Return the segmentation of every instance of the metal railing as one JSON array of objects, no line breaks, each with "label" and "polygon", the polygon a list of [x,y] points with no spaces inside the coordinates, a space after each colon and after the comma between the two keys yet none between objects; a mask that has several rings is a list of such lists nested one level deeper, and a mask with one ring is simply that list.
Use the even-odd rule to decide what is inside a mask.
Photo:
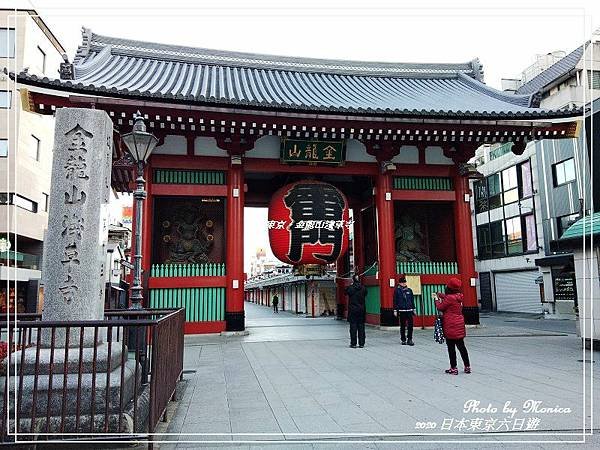
[{"label": "metal railing", "polygon": [[0,338],[5,341],[6,357],[0,363],[0,442],[14,442],[17,434],[19,441],[35,440],[40,441],[65,438],[74,439],[139,438],[153,432],[160,419],[165,417],[169,400],[174,399],[177,383],[183,373],[183,330],[185,313],[183,309],[149,309],[137,311],[105,311],[105,319],[94,321],[42,321],[40,314],[18,314],[16,321],[0,315]]}]

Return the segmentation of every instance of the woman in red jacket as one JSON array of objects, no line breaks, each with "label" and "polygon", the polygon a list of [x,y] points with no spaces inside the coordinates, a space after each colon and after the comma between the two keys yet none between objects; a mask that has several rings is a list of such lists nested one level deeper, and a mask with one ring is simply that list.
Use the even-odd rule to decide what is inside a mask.
[{"label": "woman in red jacket", "polygon": [[462,304],[463,296],[460,291],[462,284],[460,280],[456,278],[452,278],[448,281],[444,294],[440,293],[437,294],[435,304],[437,309],[443,313],[442,321],[444,334],[447,344],[450,363],[450,369],[445,370],[445,373],[456,375],[458,374],[456,354],[456,348],[457,346],[464,364],[464,373],[471,373],[469,358],[467,350],[464,343],[464,339],[466,333],[464,317],[462,313]]}]

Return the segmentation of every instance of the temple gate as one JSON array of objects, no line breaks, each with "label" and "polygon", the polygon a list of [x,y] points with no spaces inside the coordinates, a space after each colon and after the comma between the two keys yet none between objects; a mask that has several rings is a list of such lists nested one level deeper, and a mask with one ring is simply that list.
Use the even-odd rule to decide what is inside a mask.
[{"label": "temple gate", "polygon": [[[336,61],[254,55],[141,42],[103,36],[84,30],[83,42],[73,62],[61,64],[61,79],[51,80],[26,73],[16,74],[25,108],[46,115],[66,106],[106,110],[115,127],[112,188],[118,192],[131,192],[134,182],[132,162],[127,158],[119,134],[130,131],[136,111],[142,112],[149,130],[160,139],[146,169],[147,195],[144,211],[143,258],[145,307],[186,307],[186,332],[197,333],[244,330],[244,298],[264,302],[265,291],[249,285],[244,293],[243,244],[245,206],[267,206],[273,192],[285,184],[307,178],[330,183],[343,192],[354,215],[353,240],[354,263],[368,287],[367,308],[369,323],[396,326],[392,298],[398,272],[413,275],[420,285],[417,310],[428,324],[434,319],[431,292],[441,289],[451,276],[463,280],[466,321],[472,324],[479,322],[471,224],[469,178],[473,173],[466,163],[482,143],[513,142],[513,152],[520,153],[531,140],[577,136],[576,111],[540,111],[538,97],[503,93],[483,85],[483,72],[477,60],[461,64],[425,64]],[[343,278],[336,281],[338,311],[344,311]],[[299,295],[296,285],[286,288],[286,302]],[[338,264],[339,275],[349,272],[348,261]]]}]

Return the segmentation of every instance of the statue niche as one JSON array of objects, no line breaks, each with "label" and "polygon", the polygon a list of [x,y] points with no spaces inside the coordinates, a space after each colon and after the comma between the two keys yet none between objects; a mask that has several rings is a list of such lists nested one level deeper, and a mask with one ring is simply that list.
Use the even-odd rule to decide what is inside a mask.
[{"label": "statue niche", "polygon": [[395,230],[395,240],[396,260],[402,262],[423,261],[430,261],[430,256],[424,253],[426,237],[418,220],[408,213],[401,214]]},{"label": "statue niche", "polygon": [[167,255],[165,263],[204,263],[209,262],[209,256],[214,244],[214,237],[212,232],[214,225],[214,221],[209,218],[200,208],[190,203],[187,203],[182,205],[174,211],[172,224],[169,220],[163,221],[162,226],[164,232],[163,237],[163,241],[167,248]]}]

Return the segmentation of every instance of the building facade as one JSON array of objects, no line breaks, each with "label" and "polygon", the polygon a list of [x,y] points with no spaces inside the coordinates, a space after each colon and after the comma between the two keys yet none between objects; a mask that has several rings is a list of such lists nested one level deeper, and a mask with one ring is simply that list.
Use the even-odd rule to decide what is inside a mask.
[{"label": "building facade", "polygon": [[[10,242],[10,250],[0,253],[0,311],[5,311],[7,302],[13,303],[18,311],[35,312],[37,307],[38,285],[41,275],[41,263],[44,233],[48,217],[48,200],[53,152],[54,121],[52,117],[23,110],[19,88],[3,72],[0,76],[0,236]],[[52,76],[62,60],[63,48],[42,20],[31,10],[0,10],[0,58],[10,72],[22,71],[43,76]],[[7,291],[8,280],[12,280]]]},{"label": "building facade", "polygon": [[[479,274],[478,295],[482,310],[545,314],[550,317],[575,319],[577,309],[577,295],[574,286],[574,266],[573,255],[560,248],[559,239],[564,232],[590,209],[590,162],[586,148],[586,133],[583,129],[578,138],[563,140],[543,140],[530,143],[521,156],[510,153],[510,144],[479,148],[475,163],[484,178],[473,183],[474,199],[472,204],[474,233],[477,256],[476,268]],[[556,61],[557,52],[548,55],[541,63],[555,62],[537,73],[531,69],[544,67],[539,61],[525,71],[522,79],[512,80],[512,90],[518,95],[536,95],[542,108],[567,110],[574,107],[580,107],[600,95],[600,44],[596,34],[591,40]]]}]

